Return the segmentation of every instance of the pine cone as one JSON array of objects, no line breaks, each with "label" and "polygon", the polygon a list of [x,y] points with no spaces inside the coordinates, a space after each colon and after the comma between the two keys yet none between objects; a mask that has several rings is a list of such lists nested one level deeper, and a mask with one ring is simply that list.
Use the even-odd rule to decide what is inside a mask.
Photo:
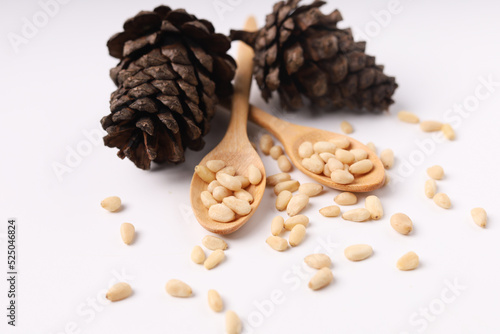
[{"label": "pine cone", "polygon": [[122,158],[127,157],[142,169],[149,169],[152,161],[178,163],[183,162],[185,148],[200,150],[204,145],[203,137],[209,130],[209,125],[214,113],[218,97],[225,97],[231,94],[236,64],[233,58],[226,54],[231,42],[227,36],[215,33],[212,24],[205,20],[199,19],[182,9],[173,10],[165,6],[159,6],[153,12],[142,11],[124,23],[124,31],[111,37],[107,44],[110,55],[120,59],[120,63],[110,71],[110,76],[118,88],[111,96],[110,107],[111,113],[100,121],[107,134],[103,139],[106,146],[119,148],[118,156]]},{"label": "pine cone", "polygon": [[337,23],[343,19],[338,9],[326,16],[319,9],[327,2],[315,1],[311,4],[298,7],[300,0],[289,0],[276,3],[271,14],[267,15],[265,26],[256,32],[231,31],[231,39],[242,40],[255,49],[254,74],[264,100],[268,101],[274,91],[278,91],[282,107],[289,109],[296,109],[303,106],[302,95],[306,96],[315,106],[337,109],[345,108],[378,111],[385,110],[394,102],[391,98],[397,86],[395,78],[386,76],[383,72],[383,66],[375,64],[375,58],[364,53],[366,42],[354,42],[351,29],[337,29]]}]

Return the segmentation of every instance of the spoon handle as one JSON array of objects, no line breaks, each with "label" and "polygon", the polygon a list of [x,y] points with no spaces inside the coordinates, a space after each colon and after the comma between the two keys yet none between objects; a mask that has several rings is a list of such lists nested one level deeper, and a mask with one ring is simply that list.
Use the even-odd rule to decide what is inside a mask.
[{"label": "spoon handle", "polygon": [[250,105],[249,119],[261,127],[267,130],[280,141],[283,142],[285,135],[289,137],[299,133],[296,130],[296,125],[283,120],[276,117],[272,115],[253,105]]}]

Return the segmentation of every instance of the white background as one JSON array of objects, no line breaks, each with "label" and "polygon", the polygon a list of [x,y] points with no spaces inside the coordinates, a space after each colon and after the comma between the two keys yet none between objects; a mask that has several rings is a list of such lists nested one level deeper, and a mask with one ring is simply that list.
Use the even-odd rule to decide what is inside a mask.
[{"label": "white background", "polygon": [[[117,150],[104,147],[100,140],[90,146],[90,152],[59,180],[53,169],[54,164],[67,164],[68,152],[89,143],[83,132],[102,135],[99,119],[108,113],[109,94],[115,89],[107,71],[118,62],[107,54],[106,40],[121,29],[123,21],[143,9],[150,10],[161,3],[154,1],[74,1],[61,5],[56,15],[15,52],[7,37],[9,33],[21,34],[24,18],[30,20],[43,9],[37,1],[1,1],[0,20],[1,107],[0,184],[0,292],[0,333],[223,333],[225,315],[213,313],[206,304],[207,289],[214,288],[221,293],[227,309],[233,309],[241,316],[249,333],[498,333],[499,275],[498,164],[500,85],[480,101],[473,97],[482,78],[500,82],[499,4],[494,1],[401,1],[397,11],[378,23],[376,13],[390,8],[389,1],[329,1],[323,11],[339,8],[344,17],[341,27],[349,26],[369,40],[367,49],[399,84],[391,112],[376,116],[340,112],[317,114],[306,111],[286,114],[278,110],[277,99],[266,107],[254,85],[252,102],[290,121],[338,132],[341,120],[349,120],[355,127],[354,137],[364,142],[372,141],[380,148],[393,148],[398,159],[390,175],[398,182],[375,193],[382,199],[386,214],[382,220],[360,224],[320,216],[317,209],[332,204],[337,191],[330,190],[313,199],[305,212],[311,220],[306,241],[299,247],[278,254],[264,242],[270,232],[270,221],[276,213],[272,191],[267,189],[261,207],[244,228],[226,238],[229,244],[226,261],[210,272],[188,260],[190,251],[207,234],[191,215],[188,193],[193,167],[222,138],[229,116],[223,110],[217,114],[204,151],[188,153],[185,164],[143,171],[115,156]],[[272,2],[261,0],[222,1],[232,10],[218,14],[212,0],[187,1],[173,0],[167,4],[174,8],[184,7],[197,16],[211,20],[219,32],[227,33],[231,27],[239,28],[248,14],[253,12],[262,24]],[[6,326],[6,219],[16,216],[19,227],[18,327]],[[423,133],[415,126],[399,122],[394,114],[401,109],[412,110],[422,118],[454,122],[457,133],[456,142],[433,143],[430,153],[424,154],[417,144],[429,143],[433,135]],[[304,268],[301,259],[325,244],[330,244],[328,251],[332,258],[335,281],[326,289],[314,292],[306,287],[314,271]],[[439,190],[448,193],[454,206],[449,210],[441,209],[423,195],[426,168],[436,163],[445,167],[446,178],[438,183]],[[89,304],[115,281],[118,273],[125,274],[135,292],[130,299],[93,308]],[[367,243],[373,246],[375,254],[367,260],[356,264],[343,258],[343,248],[354,243]],[[173,277],[191,284],[195,295],[188,299],[174,299],[165,293],[164,284]],[[405,212],[414,220],[415,230],[410,236],[399,235],[389,226],[389,217],[395,212]],[[411,249],[419,254],[422,265],[413,272],[400,272],[394,267],[397,258]],[[119,225],[125,221],[134,223],[138,232],[136,243],[127,247],[119,239]],[[99,202],[108,195],[120,195],[126,207],[115,215],[100,208]],[[485,207],[491,220],[485,230],[473,224],[469,211],[475,206]],[[469,101],[471,111],[461,115],[450,111],[454,104],[460,105]],[[263,158],[268,175],[279,171],[275,162],[268,157]],[[456,294],[447,291],[447,281],[463,286]],[[262,132],[251,124],[248,135],[254,140]],[[308,179],[295,170],[292,177],[306,183]],[[275,293],[281,295],[279,304],[267,302]],[[428,320],[421,314],[430,308]]]}]

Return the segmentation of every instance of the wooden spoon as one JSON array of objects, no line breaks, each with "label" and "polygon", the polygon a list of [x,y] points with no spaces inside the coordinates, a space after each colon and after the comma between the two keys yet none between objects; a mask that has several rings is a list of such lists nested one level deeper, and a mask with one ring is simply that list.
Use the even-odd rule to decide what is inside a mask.
[{"label": "wooden spoon", "polygon": [[[248,176],[248,167],[253,164],[260,170],[263,177],[261,182],[257,186],[252,185],[245,190],[250,192],[254,199],[251,204],[252,210],[249,215],[240,217],[230,223],[223,223],[212,220],[208,215],[208,209],[203,206],[200,196],[201,192],[207,189],[208,185],[195,174],[192,179],[190,193],[191,204],[196,218],[205,229],[218,234],[227,234],[235,231],[244,225],[255,212],[261,201],[264,193],[266,181],[265,176],[265,170],[262,161],[250,142],[247,135],[247,124],[249,108],[249,96],[251,83],[253,62],[253,50],[242,42],[240,42],[237,60],[238,65],[235,77],[233,98],[231,108],[232,112],[230,122],[226,134],[220,143],[201,160],[200,165],[205,165],[208,160],[224,160],[227,166],[233,166],[236,170],[236,175]],[[256,30],[257,26],[254,18],[250,16],[245,25],[245,30],[250,31]]]},{"label": "wooden spoon", "polygon": [[[318,182],[328,187],[344,191],[355,192],[368,192],[382,187],[385,181],[385,171],[382,163],[375,153],[366,146],[358,141],[344,135],[314,128],[293,124],[275,117],[254,106],[250,106],[250,120],[272,133],[283,145],[286,152],[292,163],[302,172]],[[374,167],[369,173],[362,175],[357,175],[353,183],[344,185],[333,182],[331,178],[313,173],[302,166],[302,159],[298,153],[298,147],[305,141],[309,141],[313,143],[320,141],[327,141],[330,139],[340,139],[347,138],[351,143],[350,149],[359,148],[368,152],[368,157],[372,162]]]}]

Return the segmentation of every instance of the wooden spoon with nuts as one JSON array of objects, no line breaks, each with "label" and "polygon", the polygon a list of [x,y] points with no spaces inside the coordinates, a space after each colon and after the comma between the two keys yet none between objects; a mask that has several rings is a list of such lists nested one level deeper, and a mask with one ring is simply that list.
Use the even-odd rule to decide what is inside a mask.
[{"label": "wooden spoon with nuts", "polygon": [[[262,175],[262,181],[256,185],[251,185],[246,189],[254,197],[251,206],[252,210],[248,215],[239,217],[237,216],[235,220],[227,223],[218,222],[208,217],[208,210],[201,201],[201,193],[207,189],[207,184],[195,173],[192,179],[190,193],[191,204],[196,218],[205,229],[218,234],[226,234],[234,232],[245,224],[255,212],[261,201],[265,190],[265,171],[262,161],[250,142],[247,135],[247,124],[249,109],[249,97],[252,77],[253,51],[250,47],[240,41],[237,60],[238,65],[235,77],[233,98],[231,108],[232,112],[230,122],[226,134],[220,143],[201,160],[200,165],[205,165],[208,160],[223,160],[227,166],[233,166],[236,170],[236,175],[248,176],[248,169],[252,165],[258,168]],[[245,30],[250,31],[256,30],[257,26],[254,18],[250,16],[245,25]]]}]

